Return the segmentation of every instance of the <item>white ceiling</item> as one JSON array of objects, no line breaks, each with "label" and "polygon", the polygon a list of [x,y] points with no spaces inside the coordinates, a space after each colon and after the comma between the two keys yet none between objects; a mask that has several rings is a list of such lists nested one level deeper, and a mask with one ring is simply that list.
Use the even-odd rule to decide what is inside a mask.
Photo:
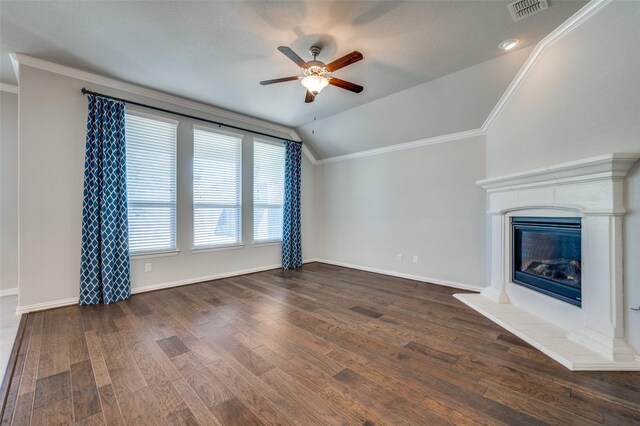
[{"label": "white ceiling", "polygon": [[[522,40],[521,48],[535,44],[584,5],[586,1],[549,1],[549,9],[517,23],[513,22],[506,8],[507,1],[423,1],[401,2],[313,1],[245,1],[213,2],[100,1],[80,2],[47,1],[43,2],[0,1],[0,82],[16,84],[7,53],[17,52],[126,81],[293,127],[299,127],[312,121],[315,115],[319,120],[502,55],[496,44],[507,38],[517,37]],[[275,49],[280,45],[288,45],[306,60],[310,59],[306,50],[313,44],[322,44],[323,50],[318,59],[326,62],[355,50],[363,52],[364,60],[336,72],[335,76],[365,86],[364,92],[357,95],[332,86],[324,90],[313,104],[304,104],[304,89],[295,81],[269,86],[259,86],[258,81],[297,74],[298,67]]]}]

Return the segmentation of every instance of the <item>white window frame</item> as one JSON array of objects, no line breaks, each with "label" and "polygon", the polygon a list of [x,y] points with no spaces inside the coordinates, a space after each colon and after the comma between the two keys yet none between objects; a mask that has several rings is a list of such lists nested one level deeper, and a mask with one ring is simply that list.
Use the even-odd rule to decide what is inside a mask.
[{"label": "white window frame", "polygon": [[[192,182],[192,194],[191,198],[192,204],[192,253],[204,253],[223,250],[237,249],[244,247],[242,227],[243,229],[243,190],[242,186],[243,178],[243,148],[245,135],[239,133],[231,132],[212,127],[194,124],[192,127],[192,165],[195,163],[195,134],[196,130],[240,138],[239,172],[238,189],[238,203],[236,207],[228,204],[200,203],[195,202],[195,167],[192,166],[192,170],[191,178]],[[199,245],[195,245],[195,226],[196,220],[195,216],[197,203],[203,207],[216,208],[228,208],[230,207],[238,209],[238,241],[234,243]]]},{"label": "white window frame", "polygon": [[[127,107],[125,113],[125,130],[126,128],[126,120],[128,115],[166,123],[175,126],[176,135],[174,143],[174,156],[175,160],[173,174],[174,172],[174,201],[172,205],[174,212],[171,232],[173,238],[172,247],[144,250],[142,251],[130,252],[130,257],[135,259],[142,258],[160,257],[177,255],[180,251],[177,246],[177,218],[178,214],[177,207],[177,154],[178,132],[179,121],[164,116],[152,114]],[[127,197],[128,209],[131,204],[129,197]],[[126,145],[126,131],[125,133],[125,147]],[[169,205],[166,203],[158,203],[160,204]],[[130,232],[132,228],[128,227]]]}]

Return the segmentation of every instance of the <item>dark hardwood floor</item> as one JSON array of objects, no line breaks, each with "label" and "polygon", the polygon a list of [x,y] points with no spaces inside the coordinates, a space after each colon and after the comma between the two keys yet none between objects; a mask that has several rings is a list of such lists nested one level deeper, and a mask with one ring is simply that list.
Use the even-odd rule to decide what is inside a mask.
[{"label": "dark hardwood floor", "polygon": [[307,264],[299,271],[285,272],[277,270],[136,295],[128,301],[108,306],[82,307],[75,306],[28,314],[2,424],[26,425],[65,424],[92,424],[318,425],[545,424],[640,424],[640,373],[571,372],[451,297],[459,290],[321,264]]}]

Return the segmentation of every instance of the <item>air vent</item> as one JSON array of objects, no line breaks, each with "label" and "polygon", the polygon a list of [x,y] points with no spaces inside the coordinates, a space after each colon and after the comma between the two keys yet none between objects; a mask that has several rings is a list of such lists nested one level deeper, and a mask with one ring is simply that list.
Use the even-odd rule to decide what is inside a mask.
[{"label": "air vent", "polygon": [[512,17],[515,23],[528,17],[548,8],[547,0],[520,0],[509,4],[507,6]]}]

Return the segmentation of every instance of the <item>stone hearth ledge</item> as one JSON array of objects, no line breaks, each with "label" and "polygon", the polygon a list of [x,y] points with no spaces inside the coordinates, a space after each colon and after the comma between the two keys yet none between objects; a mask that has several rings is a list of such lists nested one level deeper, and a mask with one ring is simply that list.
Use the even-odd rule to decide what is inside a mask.
[{"label": "stone hearth ledge", "polygon": [[617,361],[611,360],[567,338],[568,331],[554,325],[510,303],[497,303],[480,294],[455,294],[454,297],[518,337],[567,368],[573,371],[640,371],[640,361]]}]

